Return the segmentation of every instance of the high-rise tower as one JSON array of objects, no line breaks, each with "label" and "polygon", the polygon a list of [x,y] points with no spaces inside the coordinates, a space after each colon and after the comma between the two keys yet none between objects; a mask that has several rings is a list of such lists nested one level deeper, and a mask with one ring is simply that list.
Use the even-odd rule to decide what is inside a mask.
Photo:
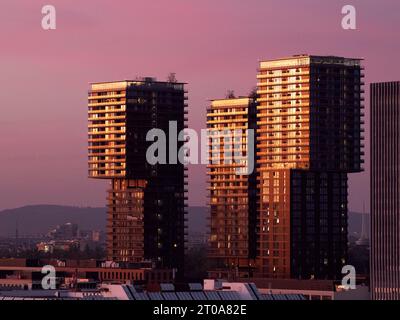
[{"label": "high-rise tower", "polygon": [[[169,121],[174,121],[178,132],[185,127],[187,99],[183,83],[167,82],[160,82],[150,78],[139,80],[93,83],[89,92],[89,159],[89,178],[110,179],[110,185],[107,198],[107,258],[114,261],[132,263],[151,260],[157,267],[176,268],[182,272],[185,243],[185,216],[187,204],[185,167],[181,163],[156,164],[152,165],[147,162],[146,151],[151,142],[145,141],[148,131],[155,128],[162,129],[169,140]],[[167,144],[167,155],[170,148]],[[178,143],[178,148],[182,143]]]},{"label": "high-rise tower", "polygon": [[359,59],[349,59],[340,57],[300,55],[282,59],[261,62],[258,77],[257,135],[258,207],[258,276],[282,278],[326,278],[333,279],[341,277],[341,270],[347,259],[347,173],[362,171],[362,124],[363,94],[362,67]]},{"label": "high-rise tower", "polygon": [[[210,265],[209,276],[217,278],[249,277],[255,267],[256,249],[256,183],[254,167],[247,163],[249,157],[254,157],[254,130],[256,122],[256,104],[253,98],[242,97],[238,98],[221,99],[212,101],[207,113],[207,128],[210,139],[208,145],[210,162],[208,166],[210,218],[210,242],[209,257]],[[246,167],[246,174],[239,174],[244,167]],[[250,138],[251,133],[247,129],[253,129],[253,134]],[[226,159],[228,153],[233,159]],[[253,144],[248,140],[253,138]],[[233,139],[237,139],[237,143],[234,143]]]},{"label": "high-rise tower", "polygon": [[372,298],[378,300],[400,300],[400,294],[400,168],[400,82],[371,83],[371,201],[371,257],[370,261],[371,283],[371,290]]}]

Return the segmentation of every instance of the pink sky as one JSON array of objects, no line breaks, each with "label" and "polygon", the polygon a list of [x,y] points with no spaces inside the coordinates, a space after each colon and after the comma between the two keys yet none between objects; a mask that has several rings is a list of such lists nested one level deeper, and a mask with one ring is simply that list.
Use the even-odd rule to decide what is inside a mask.
[{"label": "pink sky", "polygon": [[[169,72],[176,72],[178,80],[189,82],[189,126],[196,129],[205,128],[205,110],[208,99],[222,97],[229,88],[239,94],[246,95],[256,82],[256,68],[259,60],[303,53],[365,58],[366,84],[378,81],[400,80],[400,66],[399,62],[400,0],[353,0],[347,1],[293,0],[146,0],[114,1],[94,0],[79,1],[53,0],[45,1],[27,0],[2,0],[0,4],[0,162],[0,210],[30,204],[60,204],[86,206],[104,206],[106,182],[87,179],[86,147],[87,143],[87,91],[89,82],[133,78],[139,75],[155,76],[163,80]],[[364,201],[369,209],[369,172],[350,175],[350,210],[362,210]],[[197,166],[190,169],[189,203],[193,205],[206,205],[204,167]],[[57,30],[44,32],[41,27],[41,7],[46,4],[55,5],[57,12]],[[341,28],[341,7],[347,4],[353,4],[357,10],[357,31],[346,31]],[[366,135],[368,135],[368,90],[366,90]],[[369,156],[364,167],[369,168]]]}]

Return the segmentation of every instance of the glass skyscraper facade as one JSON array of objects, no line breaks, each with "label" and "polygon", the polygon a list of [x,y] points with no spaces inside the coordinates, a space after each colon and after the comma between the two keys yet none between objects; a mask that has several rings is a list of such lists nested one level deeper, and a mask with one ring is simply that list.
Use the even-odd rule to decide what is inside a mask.
[{"label": "glass skyscraper facade", "polygon": [[400,82],[386,82],[384,83],[372,83],[370,88],[371,110],[371,255],[370,259],[371,289],[372,298],[378,300],[400,300],[400,294],[400,167]]}]

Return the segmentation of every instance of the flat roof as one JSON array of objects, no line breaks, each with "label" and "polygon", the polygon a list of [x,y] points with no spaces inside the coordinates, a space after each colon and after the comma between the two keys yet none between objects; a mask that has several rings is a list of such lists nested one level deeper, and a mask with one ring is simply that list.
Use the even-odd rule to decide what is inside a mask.
[{"label": "flat roof", "polygon": [[177,82],[161,81],[157,81],[156,78],[149,77],[145,77],[142,79],[134,79],[128,80],[130,79],[118,80],[107,81],[93,82],[89,82],[89,84],[95,84],[122,83],[128,83],[132,82],[141,83],[162,83],[181,84],[189,84],[186,82]]},{"label": "flat roof", "polygon": [[233,101],[238,100],[253,99],[252,97],[244,96],[238,96],[240,97],[228,98],[218,98],[207,100],[211,102],[216,101]]},{"label": "flat roof", "polygon": [[287,60],[297,59],[306,58],[315,58],[334,59],[355,60],[359,60],[360,61],[365,59],[363,58],[349,58],[341,56],[329,55],[326,56],[322,55],[301,54],[300,54],[296,55],[288,56],[279,58],[269,59],[262,59],[258,61],[263,62],[269,62]]},{"label": "flat roof", "polygon": [[273,68],[292,67],[296,67],[306,65],[313,63],[340,64],[352,66],[356,65],[356,66],[360,65],[360,62],[365,59],[359,58],[349,58],[338,56],[324,56],[314,55],[303,54],[299,55],[294,55],[290,57],[279,58],[277,59],[259,60],[260,68]]}]

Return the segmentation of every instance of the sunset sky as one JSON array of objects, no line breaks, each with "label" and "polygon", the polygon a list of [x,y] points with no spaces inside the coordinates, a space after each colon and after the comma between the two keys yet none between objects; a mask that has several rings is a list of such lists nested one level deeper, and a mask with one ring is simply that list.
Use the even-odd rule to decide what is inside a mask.
[{"label": "sunset sky", "polygon": [[[368,86],[370,82],[400,80],[400,0],[349,0],[345,1],[297,0],[136,0],[117,1],[92,0],[78,1],[56,0],[1,0],[0,8],[0,210],[31,204],[58,204],[88,206],[104,206],[107,182],[87,178],[87,91],[89,82],[129,79],[139,76],[153,76],[164,81],[169,72],[176,72],[178,80],[188,83],[189,99],[189,127],[197,129],[205,128],[205,111],[209,99],[223,97],[229,88],[239,95],[246,95],[256,83],[256,72],[259,60],[304,53],[364,58],[366,90],[366,173],[350,175],[350,209],[361,211],[364,202],[369,209],[369,151]],[[205,167],[195,166],[190,169],[189,201],[190,205],[206,205]],[[41,7],[47,4],[55,5],[57,12],[57,30],[45,31],[41,28]],[[347,4],[355,5],[357,12],[357,30],[342,30],[341,25],[341,7]]]}]

